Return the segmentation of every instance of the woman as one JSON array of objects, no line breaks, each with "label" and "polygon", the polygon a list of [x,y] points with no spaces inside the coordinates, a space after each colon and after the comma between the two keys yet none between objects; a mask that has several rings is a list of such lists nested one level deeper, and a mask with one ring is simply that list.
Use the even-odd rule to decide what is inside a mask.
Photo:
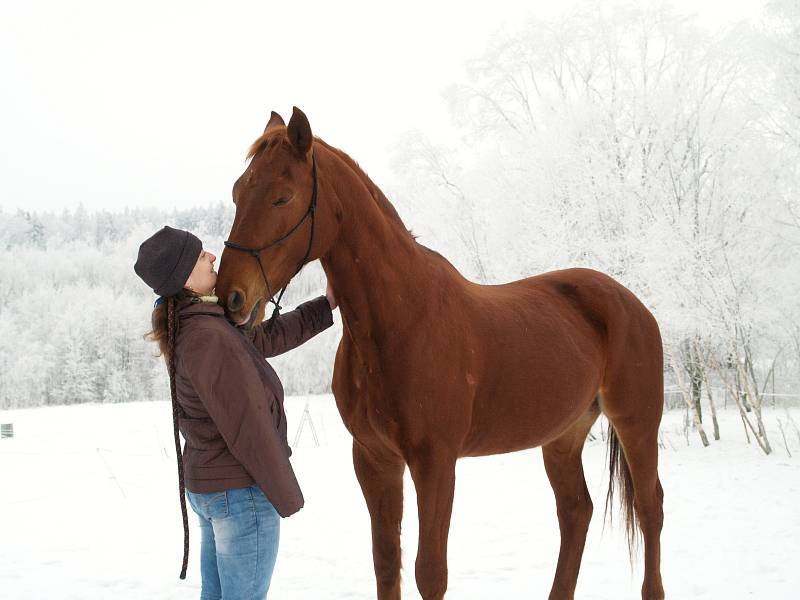
[{"label": "woman", "polygon": [[[157,342],[167,364],[170,377],[181,503],[184,525],[184,557],[180,578],[185,578],[188,558],[188,527],[184,491],[201,524],[201,600],[223,599],[261,599],[266,597],[278,549],[280,517],[287,517],[303,507],[303,497],[290,463],[282,385],[276,373],[264,359],[291,350],[331,325],[335,301],[329,285],[326,294],[278,317],[269,330],[262,323],[247,331],[235,327],[226,317],[213,292],[217,276],[214,270],[215,255],[203,250],[201,241],[193,234],[166,226],[141,244],[134,270],[159,296],[152,313],[152,331],[145,337]],[[186,439],[182,461],[178,430]]]}]

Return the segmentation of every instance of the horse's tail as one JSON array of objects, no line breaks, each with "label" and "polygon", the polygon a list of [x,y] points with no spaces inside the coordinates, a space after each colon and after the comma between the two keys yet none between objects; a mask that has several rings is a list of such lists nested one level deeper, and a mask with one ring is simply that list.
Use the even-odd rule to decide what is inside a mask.
[{"label": "horse's tail", "polygon": [[612,507],[616,484],[620,498],[620,509],[625,522],[627,542],[630,557],[632,562],[637,544],[639,531],[638,522],[634,507],[634,488],[630,470],[618,437],[612,425],[609,422],[608,431],[609,484],[606,500],[604,523],[607,517],[609,522],[613,522]]}]

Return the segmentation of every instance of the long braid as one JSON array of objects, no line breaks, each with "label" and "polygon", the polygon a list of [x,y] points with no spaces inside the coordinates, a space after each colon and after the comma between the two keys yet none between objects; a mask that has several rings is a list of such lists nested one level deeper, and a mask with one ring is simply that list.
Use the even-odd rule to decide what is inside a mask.
[{"label": "long braid", "polygon": [[189,541],[188,514],[186,504],[183,465],[179,434],[179,428],[178,424],[182,411],[177,399],[175,376],[175,345],[178,327],[178,319],[176,313],[176,297],[169,297],[167,301],[168,323],[167,327],[168,335],[169,360],[168,367],[173,413],[174,433],[179,480],[179,490],[184,532],[184,551],[180,579],[185,579],[188,565]]}]

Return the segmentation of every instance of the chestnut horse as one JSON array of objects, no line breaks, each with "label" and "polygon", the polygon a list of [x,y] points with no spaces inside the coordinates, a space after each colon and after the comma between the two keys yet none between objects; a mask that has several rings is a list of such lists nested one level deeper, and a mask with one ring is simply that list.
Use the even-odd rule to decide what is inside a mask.
[{"label": "chestnut horse", "polygon": [[296,107],[288,125],[275,112],[247,155],[252,160],[234,186],[235,219],[221,261],[217,292],[232,319],[242,323],[262,320],[267,301],[307,262],[319,259],[340,305],[343,333],[336,356],[332,387],[341,417],[353,437],[353,463],[371,518],[374,569],[379,600],[400,600],[400,528],[403,506],[403,473],[407,464],[416,488],[419,530],[415,575],[419,591],[425,600],[443,599],[447,585],[447,542],[454,492],[456,462],[460,457],[491,455],[541,446],[546,471],[555,495],[561,542],[550,599],[573,598],[593,506],[585,482],[580,454],[589,430],[602,411],[610,423],[610,498],[618,485],[630,540],[637,525],[642,531],[645,559],[642,598],[653,600],[664,598],[660,569],[660,540],[663,494],[657,472],[657,435],[663,407],[663,359],[659,328],[653,316],[630,291],[605,274],[586,269],[565,269],[501,285],[479,285],[464,278],[445,258],[415,241],[386,197],[348,155],[313,136],[305,115]]}]

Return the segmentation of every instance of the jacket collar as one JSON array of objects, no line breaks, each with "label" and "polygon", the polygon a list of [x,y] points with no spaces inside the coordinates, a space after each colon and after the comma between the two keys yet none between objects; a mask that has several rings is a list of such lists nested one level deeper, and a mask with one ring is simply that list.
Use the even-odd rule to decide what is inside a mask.
[{"label": "jacket collar", "polygon": [[198,298],[196,297],[188,299],[179,306],[179,312],[181,318],[199,314],[222,316],[226,315],[223,307],[217,303],[218,300],[216,296],[203,296]]}]

